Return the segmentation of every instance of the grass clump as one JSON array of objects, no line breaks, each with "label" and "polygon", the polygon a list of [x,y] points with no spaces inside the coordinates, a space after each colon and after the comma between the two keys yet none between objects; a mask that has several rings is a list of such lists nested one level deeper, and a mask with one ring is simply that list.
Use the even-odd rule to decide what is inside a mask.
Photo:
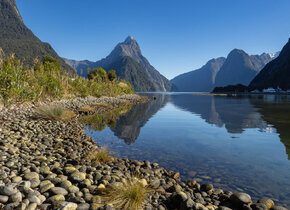
[{"label": "grass clump", "polygon": [[38,118],[48,120],[64,121],[68,121],[72,119],[72,118],[76,116],[74,112],[66,109],[61,106],[57,105],[46,105],[39,107],[35,112],[35,117]]},{"label": "grass clump", "polygon": [[105,199],[108,203],[113,204],[115,208],[119,209],[132,210],[137,210],[142,209],[143,204],[146,199],[149,192],[151,192],[150,188],[149,188],[143,184],[142,183],[138,178],[134,177],[127,179],[121,184],[123,185],[117,185],[107,190],[106,189]]},{"label": "grass clump", "polygon": [[82,106],[84,107],[80,107],[78,111],[81,112],[88,113],[96,111],[95,110],[93,107],[89,106]]},{"label": "grass clump", "polygon": [[89,160],[93,163],[105,163],[109,161],[113,160],[113,158],[109,156],[109,152],[108,152],[107,148],[103,147],[102,148],[95,150],[89,153],[88,157],[87,155],[87,160]]}]

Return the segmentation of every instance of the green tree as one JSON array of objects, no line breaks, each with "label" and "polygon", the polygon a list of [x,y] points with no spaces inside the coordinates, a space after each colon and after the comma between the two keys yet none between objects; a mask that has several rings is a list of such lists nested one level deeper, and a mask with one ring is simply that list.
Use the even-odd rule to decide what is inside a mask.
[{"label": "green tree", "polygon": [[95,68],[91,70],[89,70],[88,77],[91,80],[96,80],[98,82],[105,82],[107,79],[107,75],[106,71],[102,68]]},{"label": "green tree", "polygon": [[118,78],[117,77],[115,70],[110,70],[108,73],[108,78],[110,81],[114,81]]}]

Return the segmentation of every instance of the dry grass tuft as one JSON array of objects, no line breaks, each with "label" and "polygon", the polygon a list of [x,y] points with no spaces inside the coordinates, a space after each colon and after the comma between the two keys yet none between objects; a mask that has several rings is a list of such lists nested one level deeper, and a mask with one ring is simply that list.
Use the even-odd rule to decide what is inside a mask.
[{"label": "dry grass tuft", "polygon": [[108,152],[107,148],[103,147],[102,148],[95,150],[89,153],[89,156],[88,154],[87,159],[91,161],[91,162],[98,163],[105,163],[109,161],[113,160],[113,158],[109,156],[109,152]]},{"label": "dry grass tuft", "polygon": [[93,112],[96,110],[92,107],[88,106],[84,106],[78,109],[80,110],[77,111],[81,112],[85,112],[90,113],[88,112]]},{"label": "dry grass tuft", "polygon": [[95,103],[91,105],[93,106],[97,106],[107,108],[111,108],[111,106],[109,104],[105,103]]},{"label": "dry grass tuft", "polygon": [[152,191],[152,190],[143,184],[138,178],[134,177],[133,178],[125,180],[122,185],[118,185],[107,190],[107,192],[105,196],[104,196],[106,201],[111,204],[115,206],[114,207],[118,209],[133,210],[137,210],[142,209],[143,204],[147,197],[148,193]]},{"label": "dry grass tuft", "polygon": [[35,112],[35,117],[38,118],[48,120],[64,121],[68,121],[77,115],[72,111],[68,110],[61,106],[57,105],[46,105],[39,107]]}]

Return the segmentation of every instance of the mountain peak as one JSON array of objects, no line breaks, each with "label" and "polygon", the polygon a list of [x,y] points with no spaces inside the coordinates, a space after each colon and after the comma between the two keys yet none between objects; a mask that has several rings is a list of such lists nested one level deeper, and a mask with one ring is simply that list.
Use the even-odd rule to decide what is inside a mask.
[{"label": "mountain peak", "polygon": [[235,55],[240,54],[238,55],[243,55],[248,54],[246,52],[240,49],[234,48],[236,49],[234,49],[229,53],[229,57],[231,55]]},{"label": "mountain peak", "polygon": [[130,35],[125,39],[124,43],[130,43],[136,40],[131,36]]}]

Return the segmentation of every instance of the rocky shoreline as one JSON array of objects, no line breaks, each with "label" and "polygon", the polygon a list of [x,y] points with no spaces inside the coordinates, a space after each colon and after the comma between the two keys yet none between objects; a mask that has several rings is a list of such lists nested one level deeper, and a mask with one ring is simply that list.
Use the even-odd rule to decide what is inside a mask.
[{"label": "rocky shoreline", "polygon": [[274,205],[273,201],[267,198],[262,198],[256,202],[252,201],[250,196],[244,193],[225,192],[221,189],[215,189],[212,184],[207,183],[200,185],[194,181],[182,182],[178,173],[166,170],[157,164],[146,161],[141,161],[113,158],[105,163],[93,162],[86,158],[89,153],[99,148],[94,140],[85,135],[82,124],[76,119],[67,122],[63,121],[55,121],[38,119],[34,117],[35,109],[41,105],[60,105],[78,114],[87,114],[80,111],[81,107],[94,105],[94,113],[101,113],[112,109],[144,102],[146,98],[136,95],[125,95],[112,98],[108,97],[97,98],[91,97],[57,101],[38,104],[29,104],[7,108],[0,107],[0,209],[26,209],[30,210],[37,209],[78,209],[82,210],[89,209],[115,209],[115,207],[104,199],[102,191],[120,185],[124,184],[125,180],[136,176],[143,185],[151,189],[143,205],[143,209],[198,209],[202,210],[213,209],[229,210],[234,209],[264,209],[283,210],[287,208]]}]

